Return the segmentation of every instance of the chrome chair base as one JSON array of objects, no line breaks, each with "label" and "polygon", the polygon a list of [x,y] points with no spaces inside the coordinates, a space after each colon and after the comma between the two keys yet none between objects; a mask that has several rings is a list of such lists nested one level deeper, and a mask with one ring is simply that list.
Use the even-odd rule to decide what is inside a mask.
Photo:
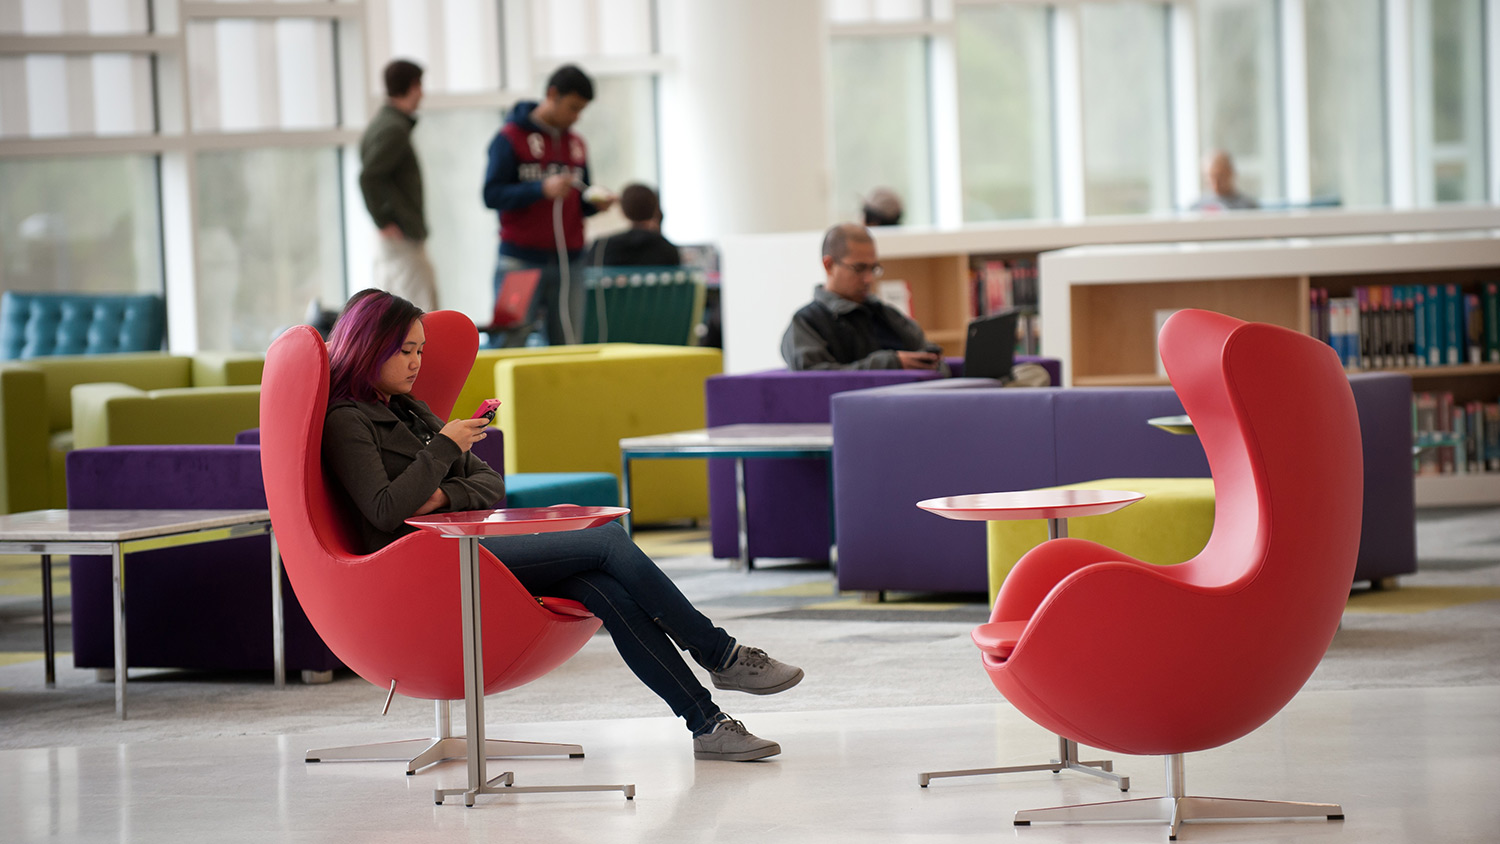
[{"label": "chrome chair base", "polygon": [[1259,800],[1184,795],[1182,754],[1166,756],[1168,795],[1161,797],[1083,804],[1018,811],[1014,818],[1014,826],[1027,826],[1035,822],[1076,823],[1150,821],[1169,824],[1169,840],[1175,841],[1182,825],[1189,821],[1269,820],[1308,819],[1344,820],[1343,810],[1339,804]]},{"label": "chrome chair base", "polygon": [[633,800],[635,793],[635,784],[587,785],[538,786],[514,787],[514,772],[507,771],[489,780],[477,789],[462,788],[434,789],[434,800],[437,805],[443,805],[445,797],[463,794],[465,807],[473,807],[477,796],[481,794],[500,795],[513,795],[527,793],[573,793],[582,792],[621,791],[627,800]]},{"label": "chrome chair base", "polygon": [[[372,744],[314,749],[307,751],[305,762],[347,761],[408,760],[406,773],[410,775],[427,766],[449,760],[461,760],[467,757],[468,739],[463,736],[443,736]],[[537,756],[567,756],[571,758],[584,758],[582,745],[486,739],[486,758]]]},{"label": "chrome chair base", "polygon": [[1129,777],[1113,773],[1112,762],[1107,760],[1085,761],[1079,759],[1077,742],[1059,736],[1059,758],[1045,764],[1041,764],[919,773],[919,787],[927,788],[932,779],[947,777],[961,777],[981,775],[1047,771],[1058,773],[1065,770],[1091,775],[1114,783],[1123,793],[1129,790]]},{"label": "chrome chair base", "polygon": [[[345,761],[408,760],[406,774],[412,775],[422,768],[444,761],[467,758],[468,744],[467,737],[452,735],[450,701],[435,701],[436,737],[359,745],[312,749],[306,752],[305,762]],[[542,756],[567,756],[571,758],[584,758],[582,745],[570,744],[486,739],[486,758]]]}]

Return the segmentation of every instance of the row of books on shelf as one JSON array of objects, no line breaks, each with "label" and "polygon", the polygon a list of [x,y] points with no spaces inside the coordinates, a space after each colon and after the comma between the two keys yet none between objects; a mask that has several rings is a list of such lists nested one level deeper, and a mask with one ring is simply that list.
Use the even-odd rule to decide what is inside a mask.
[{"label": "row of books on shelf", "polygon": [[972,262],[970,270],[969,301],[971,318],[1000,312],[1012,308],[1034,313],[1038,304],[1038,268],[1035,260],[1026,258],[983,259]]},{"label": "row of books on shelf", "polygon": [[1451,392],[1418,392],[1413,395],[1414,445],[1414,468],[1417,475],[1463,474],[1489,472],[1500,473],[1500,401],[1456,403]]},{"label": "row of books on shelf", "polygon": [[1458,284],[1410,285],[1377,285],[1357,287],[1349,297],[1330,297],[1327,288],[1311,288],[1309,323],[1313,335],[1333,346],[1348,369],[1378,369],[1488,363],[1500,363],[1500,282],[1486,281],[1474,292],[1465,292]]}]

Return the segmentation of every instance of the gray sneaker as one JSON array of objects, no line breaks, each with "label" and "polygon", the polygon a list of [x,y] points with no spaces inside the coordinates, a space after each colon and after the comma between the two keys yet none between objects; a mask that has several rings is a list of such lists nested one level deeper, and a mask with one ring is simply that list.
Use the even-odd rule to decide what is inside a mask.
[{"label": "gray sneaker", "polygon": [[741,762],[756,760],[779,754],[781,750],[779,744],[757,737],[749,732],[741,722],[721,713],[717,717],[717,724],[712,731],[693,739],[694,759]]},{"label": "gray sneaker", "polygon": [[776,694],[797,685],[804,677],[803,670],[771,658],[761,649],[737,645],[736,657],[730,666],[721,671],[711,672],[713,685],[716,689],[740,691],[758,695]]}]

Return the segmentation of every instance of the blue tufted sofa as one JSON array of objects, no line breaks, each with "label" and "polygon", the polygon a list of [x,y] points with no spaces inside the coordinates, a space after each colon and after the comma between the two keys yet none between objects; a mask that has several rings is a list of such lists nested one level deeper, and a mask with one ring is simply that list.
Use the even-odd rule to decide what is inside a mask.
[{"label": "blue tufted sofa", "polygon": [[128,294],[106,295],[6,291],[0,298],[0,359],[12,360],[61,355],[75,355],[160,350],[165,330],[164,304],[161,297],[154,294]]}]

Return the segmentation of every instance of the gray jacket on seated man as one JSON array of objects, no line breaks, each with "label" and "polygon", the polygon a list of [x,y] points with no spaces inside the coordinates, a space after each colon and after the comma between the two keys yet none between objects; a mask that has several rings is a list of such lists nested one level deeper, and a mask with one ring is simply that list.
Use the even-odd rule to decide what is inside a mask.
[{"label": "gray jacket on seated man", "polygon": [[877,259],[873,238],[863,225],[848,223],[835,226],[825,234],[822,260],[827,278],[825,284],[815,290],[813,301],[796,312],[782,340],[781,353],[789,368],[795,371],[821,369],[906,369],[935,370],[948,375],[939,347],[928,342],[919,324],[872,296],[876,281],[883,271]]},{"label": "gray jacket on seated man", "polygon": [[862,302],[851,301],[821,286],[814,291],[813,301],[796,312],[782,340],[781,354],[791,370],[872,369],[900,369],[905,368],[898,353],[902,350],[936,353],[937,347],[928,343],[920,326],[896,309],[872,297]]}]

